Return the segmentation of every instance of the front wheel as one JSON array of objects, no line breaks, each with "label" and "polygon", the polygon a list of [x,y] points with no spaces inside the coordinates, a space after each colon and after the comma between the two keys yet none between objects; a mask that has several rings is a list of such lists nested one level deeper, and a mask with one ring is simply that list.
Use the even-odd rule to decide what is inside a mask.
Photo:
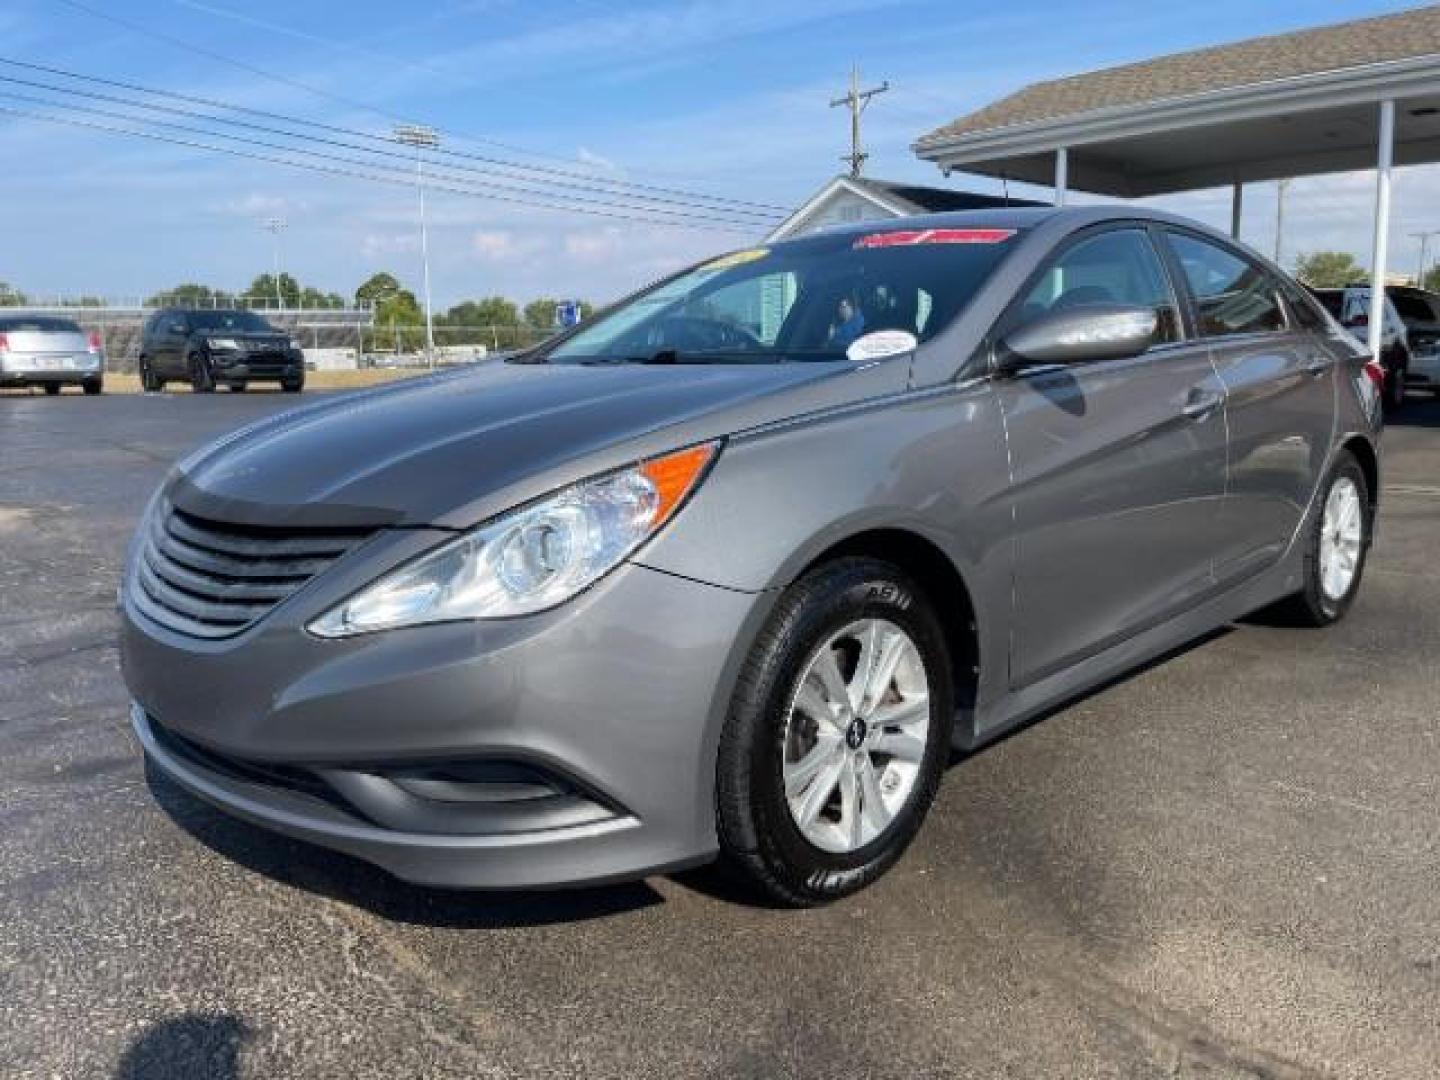
[{"label": "front wheel", "polygon": [[196,393],[209,393],[215,390],[215,382],[213,372],[207,359],[199,354],[192,354],[189,359],[189,372],[192,391]]},{"label": "front wheel", "polygon": [[1340,455],[1327,478],[1316,518],[1307,537],[1303,588],[1283,603],[1281,610],[1292,621],[1303,626],[1324,627],[1339,621],[1348,611],[1359,589],[1370,544],[1372,523],[1371,498],[1365,474],[1352,454],[1345,452]]},{"label": "front wheel", "polygon": [[283,379],[281,383],[282,390],[287,393],[299,393],[303,390],[305,382],[304,376]]},{"label": "front wheel", "polygon": [[919,829],[937,790],[949,749],[953,717],[951,661],[941,625],[927,600],[898,568],[875,559],[847,558],[818,568],[787,589],[744,665],[717,758],[717,816],[722,852],[727,861],[770,898],[793,907],[820,904],[853,893],[883,875],[901,856]]},{"label": "front wheel", "polygon": [[82,386],[84,394],[91,396],[95,396],[101,394],[103,390],[103,383],[101,379],[94,379],[83,382]]}]

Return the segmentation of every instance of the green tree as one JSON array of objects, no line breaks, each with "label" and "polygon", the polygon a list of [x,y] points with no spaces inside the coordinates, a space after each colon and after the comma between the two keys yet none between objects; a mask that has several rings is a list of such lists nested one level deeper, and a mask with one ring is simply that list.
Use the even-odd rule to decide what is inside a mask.
[{"label": "green tree", "polygon": [[[263,273],[252,280],[244,295],[251,306],[263,308],[272,307],[276,304],[277,289],[275,276],[269,273]],[[279,295],[284,307],[298,307],[302,292],[300,285],[292,275],[282,272],[279,276]]]},{"label": "green tree", "polygon": [[1440,265],[1431,266],[1426,272],[1421,287],[1432,292],[1440,292]]},{"label": "green tree", "polygon": [[552,298],[538,298],[527,303],[523,309],[523,316],[525,324],[535,329],[546,330],[554,328],[556,324],[555,318],[558,301]]},{"label": "green tree", "polygon": [[398,279],[388,272],[380,272],[373,275],[357,288],[355,295],[357,306],[369,303],[377,305],[399,293],[404,291]]},{"label": "green tree", "polygon": [[25,305],[28,301],[24,293],[15,289],[6,282],[0,281],[0,307],[11,307]]},{"label": "green tree", "polygon": [[441,319],[444,324],[456,327],[512,327],[521,325],[520,313],[515,304],[504,297],[492,296],[475,301],[465,301],[450,308]]},{"label": "green tree", "polygon": [[207,285],[195,283],[184,283],[172,289],[160,292],[147,299],[146,306],[212,307],[233,304],[234,297],[225,291],[213,288]]},{"label": "green tree", "polygon": [[1318,288],[1336,288],[1366,280],[1367,273],[1350,253],[1331,251],[1320,251],[1301,255],[1296,260],[1296,276],[1307,285]]}]

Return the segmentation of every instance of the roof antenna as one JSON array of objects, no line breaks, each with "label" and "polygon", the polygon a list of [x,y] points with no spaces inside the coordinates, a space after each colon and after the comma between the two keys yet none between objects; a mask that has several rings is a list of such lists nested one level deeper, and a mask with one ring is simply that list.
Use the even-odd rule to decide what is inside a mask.
[{"label": "roof antenna", "polygon": [[1010,199],[1008,185],[1008,175],[1002,172],[1001,177],[1004,202],[1004,206],[1008,208],[1010,204]]}]

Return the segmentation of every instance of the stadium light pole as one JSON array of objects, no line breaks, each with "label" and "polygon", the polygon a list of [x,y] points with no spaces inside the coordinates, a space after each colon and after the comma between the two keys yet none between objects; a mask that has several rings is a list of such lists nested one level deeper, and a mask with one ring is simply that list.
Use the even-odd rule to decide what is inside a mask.
[{"label": "stadium light pole", "polygon": [[287,221],[279,216],[266,219],[261,226],[272,234],[273,280],[278,309],[284,311],[284,304],[280,278],[280,235],[287,227]]},{"label": "stadium light pole", "polygon": [[440,142],[438,132],[433,128],[421,125],[401,124],[394,127],[394,136],[397,142],[414,147],[416,151],[416,178],[420,215],[426,331],[427,361],[432,368],[435,362],[435,354],[429,261],[428,256],[428,236],[423,166],[423,150],[438,148]]}]

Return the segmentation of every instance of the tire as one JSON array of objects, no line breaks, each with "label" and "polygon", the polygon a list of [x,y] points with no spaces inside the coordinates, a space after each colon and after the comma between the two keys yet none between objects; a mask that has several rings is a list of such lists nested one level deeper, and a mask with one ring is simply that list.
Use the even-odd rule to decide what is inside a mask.
[{"label": "tire", "polygon": [[57,383],[44,383],[44,391],[47,396],[57,396],[61,393],[62,387]]},{"label": "tire", "polygon": [[[1304,584],[1302,589],[1281,603],[1278,610],[1289,624],[1320,628],[1333,625],[1345,616],[1359,590],[1372,537],[1373,517],[1369,488],[1363,471],[1351,453],[1341,452],[1327,477],[1316,514],[1306,537]],[[1335,588],[1341,578],[1327,579],[1327,533],[1333,536],[1342,523],[1332,520],[1331,507],[1338,489],[1343,489],[1348,482],[1358,499],[1358,538],[1353,549],[1353,565],[1348,575],[1344,575],[1345,587],[1339,590]]]},{"label": "tire", "polygon": [[139,361],[139,373],[142,392],[153,393],[162,391],[165,383],[155,373],[147,357],[142,356]]},{"label": "tire", "polygon": [[298,393],[302,392],[305,384],[305,378],[303,376],[295,378],[281,380],[281,387],[284,393]]},{"label": "tire", "polygon": [[[717,823],[723,860],[769,899],[788,906],[814,906],[854,893],[883,875],[901,856],[918,831],[933,800],[948,756],[953,718],[953,677],[945,634],[931,606],[908,577],[892,564],[866,558],[847,558],[822,566],[803,577],[784,593],[744,664],[720,743],[717,760]],[[897,630],[914,649],[883,688],[886,703],[877,711],[867,711],[868,694],[858,710],[832,709],[830,726],[814,718],[823,681],[815,674],[833,657],[841,679],[852,680],[865,652],[843,637],[855,627],[879,627],[881,646],[871,652],[883,657]],[[823,750],[828,764],[807,785],[798,783],[809,760]],[[894,807],[865,799],[865,791],[895,795]],[[902,725],[879,725],[876,717],[909,715]],[[800,824],[811,801],[822,807],[808,826]],[[883,826],[859,811],[877,805]],[[907,747],[905,756],[884,753],[890,745]],[[863,787],[861,757],[872,782]],[[847,768],[850,815],[845,817]],[[830,780],[834,761],[840,772]]]},{"label": "tire", "polygon": [[193,354],[189,357],[188,364],[192,391],[196,393],[210,393],[214,391],[215,385],[214,375],[207,360],[201,354]]},{"label": "tire", "polygon": [[1384,388],[1383,408],[1388,413],[1392,413],[1398,410],[1404,405],[1406,396],[1405,385],[1406,374],[1408,369],[1407,365],[1401,364],[1387,370]]},{"label": "tire", "polygon": [[83,381],[82,386],[84,394],[88,396],[97,396],[101,394],[103,390],[103,381],[99,379]]},{"label": "tire", "polygon": [[228,390],[232,393],[242,393],[246,392],[248,388],[248,384],[244,382],[232,382],[228,384]]}]

